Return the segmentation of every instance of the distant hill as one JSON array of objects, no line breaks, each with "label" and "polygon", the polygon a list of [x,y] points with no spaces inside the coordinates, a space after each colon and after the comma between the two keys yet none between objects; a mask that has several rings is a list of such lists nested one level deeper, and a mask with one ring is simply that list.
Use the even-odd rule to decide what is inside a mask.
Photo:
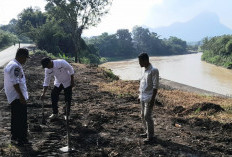
[{"label": "distant hill", "polygon": [[150,31],[158,33],[158,35],[161,35],[161,38],[167,38],[170,36],[175,36],[184,40],[188,42],[200,41],[201,40],[205,37],[210,37],[222,35],[227,34],[232,34],[232,29],[231,29],[220,23],[218,16],[216,14],[207,12],[208,13],[202,13],[197,16],[191,20],[187,22],[183,23],[175,23],[169,26],[165,27],[154,28],[150,28],[149,27]]}]

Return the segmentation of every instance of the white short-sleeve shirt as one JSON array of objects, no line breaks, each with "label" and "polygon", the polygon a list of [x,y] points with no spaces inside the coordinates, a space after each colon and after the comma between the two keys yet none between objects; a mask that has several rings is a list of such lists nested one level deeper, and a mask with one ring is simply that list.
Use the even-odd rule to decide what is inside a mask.
[{"label": "white short-sleeve shirt", "polygon": [[5,93],[7,97],[8,103],[12,103],[15,99],[19,99],[19,95],[15,89],[14,86],[15,84],[19,84],[19,86],[23,95],[26,101],[28,98],[28,93],[27,89],[25,76],[22,65],[15,59],[14,59],[7,64],[4,69],[4,87]]},{"label": "white short-sleeve shirt", "polygon": [[154,89],[158,89],[159,83],[159,72],[157,68],[155,68],[150,64],[144,72],[141,78],[140,83],[140,87],[139,91],[140,91],[139,97],[141,101],[146,102],[150,102],[151,98],[152,98],[153,92]]},{"label": "white short-sleeve shirt", "polygon": [[55,80],[54,81],[54,85],[57,87],[59,87],[61,83],[65,89],[71,85],[71,75],[75,74],[74,73],[74,70],[72,66],[66,61],[62,59],[56,59],[58,60],[53,60],[53,68],[50,69],[46,68],[45,69],[45,77],[44,81],[43,86],[49,86],[50,82],[52,76],[54,76]]}]

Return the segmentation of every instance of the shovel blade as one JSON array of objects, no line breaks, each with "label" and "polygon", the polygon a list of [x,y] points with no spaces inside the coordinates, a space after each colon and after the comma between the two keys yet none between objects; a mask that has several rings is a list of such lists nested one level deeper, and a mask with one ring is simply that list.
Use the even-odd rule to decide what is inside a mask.
[{"label": "shovel blade", "polygon": [[69,152],[69,147],[67,146],[60,148],[60,151],[65,152]]},{"label": "shovel blade", "polygon": [[64,153],[72,151],[74,151],[74,149],[69,147],[70,146],[67,146],[60,148],[60,151],[64,152]]}]

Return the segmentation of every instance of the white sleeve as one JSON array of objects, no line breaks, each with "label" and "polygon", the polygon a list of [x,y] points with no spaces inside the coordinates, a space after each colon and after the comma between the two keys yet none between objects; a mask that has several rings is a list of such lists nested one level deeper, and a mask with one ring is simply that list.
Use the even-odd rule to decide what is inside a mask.
[{"label": "white sleeve", "polygon": [[154,69],[153,71],[152,69],[152,79],[153,85],[153,89],[158,89],[159,83],[159,73],[158,69]]},{"label": "white sleeve", "polygon": [[49,69],[45,68],[45,77],[44,81],[43,86],[49,86],[51,78],[52,74],[53,76],[53,71],[51,70],[47,70]]},{"label": "white sleeve", "polygon": [[70,75],[73,75],[74,73],[74,69],[73,68],[67,61],[63,60],[62,63],[63,67],[68,71]]},{"label": "white sleeve", "polygon": [[16,66],[9,67],[11,68],[9,72],[10,77],[10,81],[15,85],[15,84],[19,84],[20,82],[21,71],[20,67],[15,65]]}]

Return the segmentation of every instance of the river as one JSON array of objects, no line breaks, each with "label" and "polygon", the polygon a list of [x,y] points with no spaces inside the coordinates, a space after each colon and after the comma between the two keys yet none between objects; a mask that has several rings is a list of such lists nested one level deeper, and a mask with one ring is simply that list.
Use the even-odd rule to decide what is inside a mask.
[{"label": "river", "polygon": [[[150,57],[150,61],[154,66],[158,68],[160,73],[160,77],[166,79],[191,86],[209,91],[225,95],[232,97],[232,71],[225,68],[216,66],[205,62],[201,61],[201,57],[202,53],[194,53],[196,54],[180,55],[174,56]],[[101,65],[110,69],[112,69],[113,73],[119,76],[123,80],[138,80],[141,76],[142,70],[139,65],[138,59],[131,59],[129,60],[113,62],[108,62]]]}]

